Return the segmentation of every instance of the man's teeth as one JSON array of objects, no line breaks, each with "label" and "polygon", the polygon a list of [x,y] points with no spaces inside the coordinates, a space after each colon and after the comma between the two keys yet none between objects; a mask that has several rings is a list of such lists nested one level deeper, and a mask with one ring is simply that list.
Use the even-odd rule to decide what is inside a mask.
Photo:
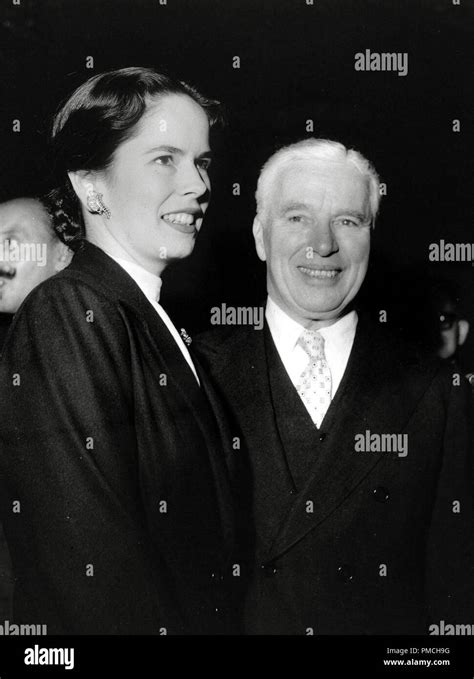
[{"label": "man's teeth", "polygon": [[318,278],[333,278],[340,272],[337,270],[319,270],[311,269],[304,267],[300,267],[300,270],[311,277]]},{"label": "man's teeth", "polygon": [[161,219],[170,223],[180,224],[187,225],[193,225],[195,218],[193,214],[183,212],[183,213],[164,214]]}]

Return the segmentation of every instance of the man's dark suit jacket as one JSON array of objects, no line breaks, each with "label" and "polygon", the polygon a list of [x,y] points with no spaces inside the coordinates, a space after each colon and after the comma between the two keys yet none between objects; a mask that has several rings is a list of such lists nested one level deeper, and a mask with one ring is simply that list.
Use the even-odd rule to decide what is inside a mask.
[{"label": "man's dark suit jacket", "polygon": [[14,316],[14,314],[6,313],[0,313],[0,354],[1,356],[2,348],[4,343]]},{"label": "man's dark suit jacket", "polygon": [[204,374],[200,374],[201,388],[165,325],[131,277],[97,247],[86,243],[67,268],[32,291],[17,315],[3,355],[0,377],[0,467],[4,485],[1,517],[12,555],[16,584],[14,608],[15,622],[48,624],[48,633],[131,634],[214,633],[229,630],[228,585],[232,582],[233,518],[230,477],[225,450],[232,447],[219,406]]},{"label": "man's dark suit jacket", "polygon": [[[13,579],[10,556],[4,533],[3,528],[0,524],[0,625],[2,620],[10,620],[12,615],[11,611],[13,591]],[[0,313],[0,356],[1,356],[3,345],[13,319],[14,315],[9,313]]]},{"label": "man's dark suit jacket", "polygon": [[[238,423],[249,454],[253,497],[253,523],[256,528],[255,564],[246,610],[246,632],[253,634],[428,634],[428,623],[474,623],[472,550],[473,528],[472,499],[472,417],[466,380],[459,381],[434,361],[425,361],[413,350],[401,346],[377,325],[361,318],[345,375],[319,430],[313,424],[280,359],[267,326],[261,332],[250,327],[224,328],[200,336],[197,347],[216,386]],[[355,436],[370,434],[408,434],[408,454],[404,458],[393,452],[355,452]]]}]

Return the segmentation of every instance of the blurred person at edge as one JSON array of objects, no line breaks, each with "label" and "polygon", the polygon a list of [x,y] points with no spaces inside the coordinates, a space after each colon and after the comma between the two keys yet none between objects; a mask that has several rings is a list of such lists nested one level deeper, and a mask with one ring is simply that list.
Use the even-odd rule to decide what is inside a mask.
[{"label": "blurred person at edge", "polygon": [[431,285],[431,308],[432,316],[436,324],[436,352],[439,357],[453,366],[455,370],[459,369],[466,374],[468,380],[474,388],[474,366],[464,365],[459,356],[459,350],[464,345],[469,334],[470,325],[463,311],[462,303],[456,285],[450,281],[444,280],[439,280]]},{"label": "blurred person at edge", "polygon": [[70,261],[73,252],[59,239],[52,226],[52,220],[40,199],[21,197],[0,204],[0,351],[14,315],[33,288],[65,267]]},{"label": "blurred person at edge", "polygon": [[[24,300],[36,286],[62,269],[70,262],[72,251],[60,240],[52,227],[52,221],[43,203],[38,199],[27,197],[19,197],[0,204],[0,352],[14,316]],[[0,526],[0,622],[12,618],[13,576],[10,557],[3,530]]]},{"label": "blurred person at edge", "polygon": [[[52,145],[61,182],[49,195],[54,227],[61,239],[76,252],[69,267],[36,288],[16,316],[7,340],[0,370],[1,390],[6,396],[0,408],[1,472],[5,486],[1,511],[16,577],[14,622],[47,624],[48,634],[217,634],[235,630],[233,590],[240,578],[232,577],[234,526],[230,460],[232,441],[214,391],[160,303],[161,274],[168,265],[191,255],[209,203],[210,130],[221,120],[220,106],[190,86],[148,68],[132,67],[94,75],[74,92],[55,116]],[[21,513],[12,514],[13,500],[21,502]],[[19,375],[22,384],[12,383],[12,374]]]}]

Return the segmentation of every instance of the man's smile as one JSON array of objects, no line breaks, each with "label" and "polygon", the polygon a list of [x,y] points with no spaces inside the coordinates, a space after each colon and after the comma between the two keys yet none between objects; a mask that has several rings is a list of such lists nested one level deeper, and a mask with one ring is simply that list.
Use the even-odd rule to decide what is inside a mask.
[{"label": "man's smile", "polygon": [[336,278],[342,271],[342,269],[337,267],[331,267],[323,266],[319,267],[297,266],[298,270],[305,276],[312,279],[325,280],[331,280]]}]

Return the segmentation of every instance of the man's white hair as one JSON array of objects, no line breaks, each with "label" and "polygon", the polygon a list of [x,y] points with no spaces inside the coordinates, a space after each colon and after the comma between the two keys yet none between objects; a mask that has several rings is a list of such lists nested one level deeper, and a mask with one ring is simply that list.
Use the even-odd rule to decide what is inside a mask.
[{"label": "man's white hair", "polygon": [[306,160],[325,160],[352,163],[362,175],[367,178],[371,221],[373,227],[377,215],[380,201],[380,182],[379,177],[374,167],[362,154],[355,150],[346,148],[343,144],[335,141],[324,139],[309,138],[281,148],[269,158],[262,168],[259,176],[256,193],[257,209],[257,214],[262,221],[268,208],[268,200],[271,188],[281,170],[292,162]]}]

